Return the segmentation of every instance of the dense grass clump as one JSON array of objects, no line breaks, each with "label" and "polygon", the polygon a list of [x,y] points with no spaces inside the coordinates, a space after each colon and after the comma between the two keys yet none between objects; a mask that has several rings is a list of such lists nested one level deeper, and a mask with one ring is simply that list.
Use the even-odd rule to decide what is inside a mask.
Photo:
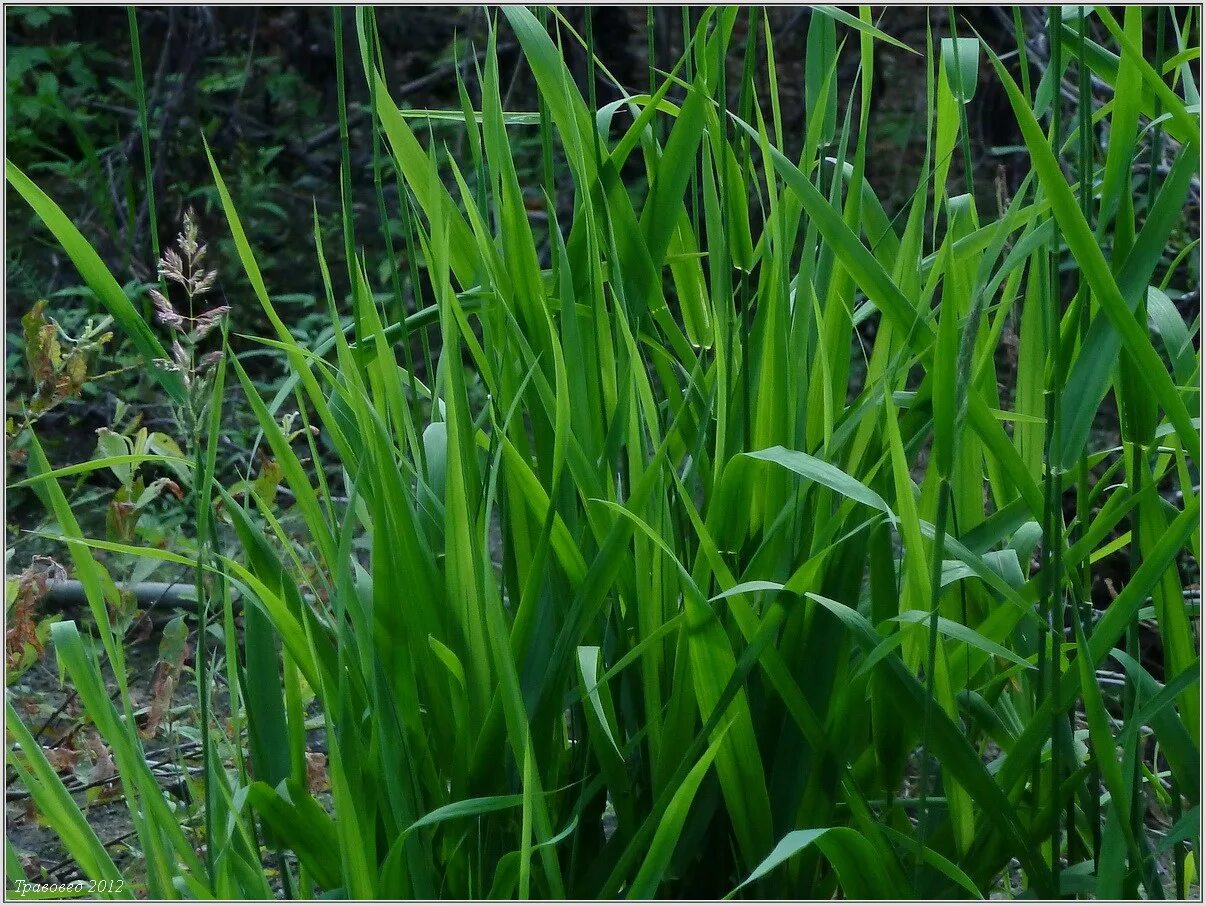
[{"label": "dense grass clump", "polygon": [[[316,217],[313,285],[325,297],[331,328],[316,346],[302,343],[279,316],[217,159],[209,160],[247,285],[224,288],[230,305],[260,305],[273,333],[233,336],[211,291],[193,224],[163,258],[155,321],[147,322],[67,216],[16,166],[8,182],[37,212],[158,379],[179,423],[179,453],[136,449],[53,470],[35,437],[22,483],[34,487],[84,584],[98,644],[74,621],[54,625],[53,651],[110,751],[137,839],[137,857],[117,865],[10,704],[10,763],[85,878],[126,878],[150,897],[979,897],[1002,892],[1117,897],[1184,896],[1197,883],[1200,723],[1196,580],[1199,540],[1199,323],[1175,303],[1198,288],[1186,208],[1200,190],[1196,14],[1129,7],[1119,21],[1106,7],[1053,9],[1045,35],[1028,36],[1015,15],[1020,52],[999,57],[953,11],[947,33],[905,49],[922,57],[929,100],[925,160],[900,210],[889,214],[867,181],[876,45],[900,43],[859,11],[814,7],[806,21],[805,134],[789,157],[767,19],[756,9],[715,8],[683,16],[684,54],[643,86],[614,85],[620,101],[600,104],[595,85],[613,80],[560,11],[503,7],[459,111],[403,111],[389,95],[372,10],[359,9],[336,54],[356,46],[368,82],[379,224],[353,210],[345,119],[341,201],[346,272],[330,272]],[[138,555],[193,571],[197,767],[188,803],[168,796],[148,766],[124,667],[107,556]],[[171,468],[189,495],[189,545],[151,547],[83,535],[62,478],[119,465]],[[987,196],[976,187],[966,105],[987,84],[1002,86],[1028,165],[1018,185]],[[276,479],[227,487],[218,479],[223,413],[249,406]],[[539,92],[539,110],[505,108],[497,36],[516,42]],[[242,363],[248,351],[272,353],[288,366],[276,395],[263,396]],[[463,155],[429,139],[428,123],[453,119],[464,126]],[[1095,572],[1102,560],[1129,551],[1130,563],[1103,601]],[[388,267],[369,269],[357,236],[385,228]],[[539,139],[541,172],[516,165],[517,135]],[[587,87],[577,85],[565,63],[567,47],[587,49]],[[1041,37],[1050,55],[1030,60],[1026,37]],[[1160,641],[1158,657],[1141,657],[1142,636]],[[403,228],[390,231],[386,212],[397,201]],[[854,80],[839,78],[840,61],[855,58]]]}]

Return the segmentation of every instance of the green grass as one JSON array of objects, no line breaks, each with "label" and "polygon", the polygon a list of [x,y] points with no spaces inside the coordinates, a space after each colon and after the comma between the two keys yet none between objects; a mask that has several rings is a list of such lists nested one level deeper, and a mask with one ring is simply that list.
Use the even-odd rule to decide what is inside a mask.
[{"label": "green grass", "polygon": [[[564,50],[594,46],[554,8],[500,10],[472,92],[461,86],[468,155],[461,162],[426,142],[421,117],[402,115],[383,76],[372,10],[357,10],[354,32],[379,132],[372,136],[379,221],[396,191],[406,223],[406,264],[378,288],[356,254],[356,236],[384,226],[356,221],[346,121],[340,184],[347,273],[331,274],[316,223],[314,281],[323,285],[333,328],[322,345],[302,346],[277,313],[217,161],[209,158],[249,289],[227,287],[227,297],[262,306],[273,335],[222,340],[226,354],[208,379],[154,366],[177,408],[190,457],[197,554],[126,546],[82,535],[35,439],[27,479],[55,517],[87,592],[100,649],[71,621],[55,625],[52,641],[84,708],[109,744],[135,827],[141,859],[124,869],[153,897],[271,895],[267,866],[287,896],[432,897],[984,897],[1003,888],[1044,896],[1184,896],[1196,884],[1201,751],[1196,605],[1186,598],[1200,552],[1197,320],[1187,326],[1168,298],[1191,288],[1174,258],[1182,251],[1185,202],[1200,172],[1193,13],[1128,7],[1120,23],[1105,8],[1050,21],[1049,68],[1021,71],[1020,80],[951,10],[952,35],[907,50],[927,63],[927,156],[903,209],[891,219],[866,179],[876,42],[899,43],[878,29],[868,7],[855,14],[818,6],[807,20],[804,150],[788,158],[775,86],[781,81],[758,9],[713,8],[683,22],[687,53],[599,110],[593,80],[584,98],[564,62]],[[112,585],[93,551],[127,552],[196,569],[200,719],[205,745],[196,803],[182,820],[143,760],[122,666],[123,639],[109,628]],[[1031,164],[1019,189],[1003,202],[975,196],[966,105],[990,77],[1003,85]],[[241,386],[294,503],[288,509],[253,493],[238,499],[214,480],[224,386]],[[87,878],[109,879],[118,871],[10,705],[11,763]],[[164,346],[68,218],[12,164],[8,176],[148,360],[166,360]],[[545,190],[572,198],[572,217],[535,229],[511,147],[537,129]],[[540,91],[539,114],[515,117],[504,108],[496,35],[508,33]],[[289,367],[275,399],[263,399],[228,342],[275,351]],[[1129,549],[1133,569],[1104,610],[1091,607],[1096,563]],[[328,757],[330,793],[319,800],[307,786],[307,729],[317,725]],[[1161,638],[1159,682],[1137,658],[1140,619]],[[208,671],[220,670],[230,687],[230,718],[210,711]],[[277,418],[292,407],[317,430],[304,444]],[[1149,192],[1138,165],[1165,153],[1173,162]],[[839,86],[839,53],[858,59],[854,86]],[[97,658],[114,664],[121,695],[110,699]],[[1100,683],[1109,659],[1126,675],[1123,692]],[[1079,85],[1078,101],[1053,104],[1057,81]],[[647,177],[636,193],[620,178],[630,160]],[[1155,57],[1144,20],[1159,16],[1163,38]],[[1146,820],[1156,802],[1175,824],[1170,830]],[[1016,336],[1016,368],[1001,355],[1005,333]]]}]

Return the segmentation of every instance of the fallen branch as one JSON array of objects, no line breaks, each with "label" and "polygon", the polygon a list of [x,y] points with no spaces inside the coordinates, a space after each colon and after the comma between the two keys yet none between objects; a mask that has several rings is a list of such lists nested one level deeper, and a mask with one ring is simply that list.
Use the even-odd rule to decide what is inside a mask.
[{"label": "fallen branch", "polygon": [[[133,596],[137,604],[144,609],[157,608],[168,608],[196,604],[197,596],[195,586],[190,584],[148,581],[118,586],[120,590]],[[53,583],[48,586],[45,602],[54,607],[68,607],[87,604],[87,597],[83,584],[77,580],[64,579]]]}]

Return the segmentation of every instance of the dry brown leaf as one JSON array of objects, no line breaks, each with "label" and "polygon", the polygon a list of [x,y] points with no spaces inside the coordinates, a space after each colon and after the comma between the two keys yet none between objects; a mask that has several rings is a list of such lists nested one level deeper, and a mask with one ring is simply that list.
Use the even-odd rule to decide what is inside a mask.
[{"label": "dry brown leaf", "polygon": [[151,689],[151,700],[145,724],[138,732],[141,737],[148,740],[154,737],[167,712],[174,691],[178,669],[173,665],[161,662],[157,665]]},{"label": "dry brown leaf", "polygon": [[17,596],[8,614],[5,642],[6,670],[13,670],[21,663],[28,644],[40,655],[44,647],[37,634],[37,622],[36,611],[37,605],[46,594],[50,584],[67,576],[64,568],[52,559],[45,557],[36,557],[19,578]]},{"label": "dry brown leaf", "polygon": [[88,784],[107,783],[117,778],[117,771],[111,752],[94,729],[88,736],[88,748],[94,759],[93,767],[88,777]]},{"label": "dry brown leaf", "polygon": [[74,772],[79,760],[80,753],[76,750],[65,745],[59,745],[54,747],[42,746],[43,750],[52,768],[58,773],[69,773]]},{"label": "dry brown leaf", "polygon": [[308,790],[312,793],[324,792],[330,790],[330,782],[327,767],[327,754],[319,752],[308,751],[305,753]]}]

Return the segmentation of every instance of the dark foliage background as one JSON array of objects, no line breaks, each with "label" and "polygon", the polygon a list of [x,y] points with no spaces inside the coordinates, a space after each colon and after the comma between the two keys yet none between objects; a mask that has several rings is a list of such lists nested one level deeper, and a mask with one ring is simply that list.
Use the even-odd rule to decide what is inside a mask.
[{"label": "dark foliage background", "polygon": [[[310,235],[311,205],[327,216],[338,203],[339,140],[332,12],[325,7],[140,7],[137,18],[148,105],[159,242],[171,242],[185,207],[194,204],[205,222],[216,201],[200,144],[204,134],[226,174],[265,262],[269,287],[278,295],[314,293]],[[8,7],[7,12],[7,156],[44,186],[83,230],[121,278],[143,282],[153,273],[150,231],[127,10],[119,7]],[[454,70],[460,66],[470,87],[475,50],[483,48],[487,25],[482,8],[384,7],[377,15],[394,99],[414,108],[458,108]],[[890,209],[898,176],[916,162],[925,91],[924,60],[877,43],[875,134],[883,136],[870,159],[869,174]],[[647,83],[646,15],[655,16],[657,61],[671,61],[681,45],[681,8],[596,8],[592,23],[601,62],[627,86],[641,90]],[[10,193],[7,283],[10,317],[19,317],[36,299],[70,287],[77,281],[68,263],[53,255],[36,220]],[[771,13],[785,130],[798,136],[803,126],[802,63],[809,10],[777,7]],[[345,76],[351,109],[352,189],[365,218],[375,218],[371,172],[371,139],[357,110],[368,101],[348,10],[344,10]],[[981,180],[995,180],[996,164],[1010,162],[991,149],[1015,144],[1016,135],[999,133],[1001,97],[988,78],[971,114]],[[911,45],[923,45],[928,18],[936,36],[947,28],[944,8],[883,10],[879,26]],[[526,70],[506,72],[516,56],[508,51],[501,60],[511,110],[535,109],[534,86]],[[960,10],[965,22],[1009,47],[1013,25],[993,10]],[[564,45],[573,70],[585,82],[585,62],[580,47]],[[582,32],[585,9],[563,6],[561,13]],[[455,154],[456,129],[432,136]],[[618,95],[602,77],[597,87],[600,104]],[[372,230],[358,237],[372,260],[377,254]],[[841,91],[850,92],[850,72],[843,72]],[[951,179],[963,179],[957,161]],[[520,146],[532,136],[515,135]]]}]

